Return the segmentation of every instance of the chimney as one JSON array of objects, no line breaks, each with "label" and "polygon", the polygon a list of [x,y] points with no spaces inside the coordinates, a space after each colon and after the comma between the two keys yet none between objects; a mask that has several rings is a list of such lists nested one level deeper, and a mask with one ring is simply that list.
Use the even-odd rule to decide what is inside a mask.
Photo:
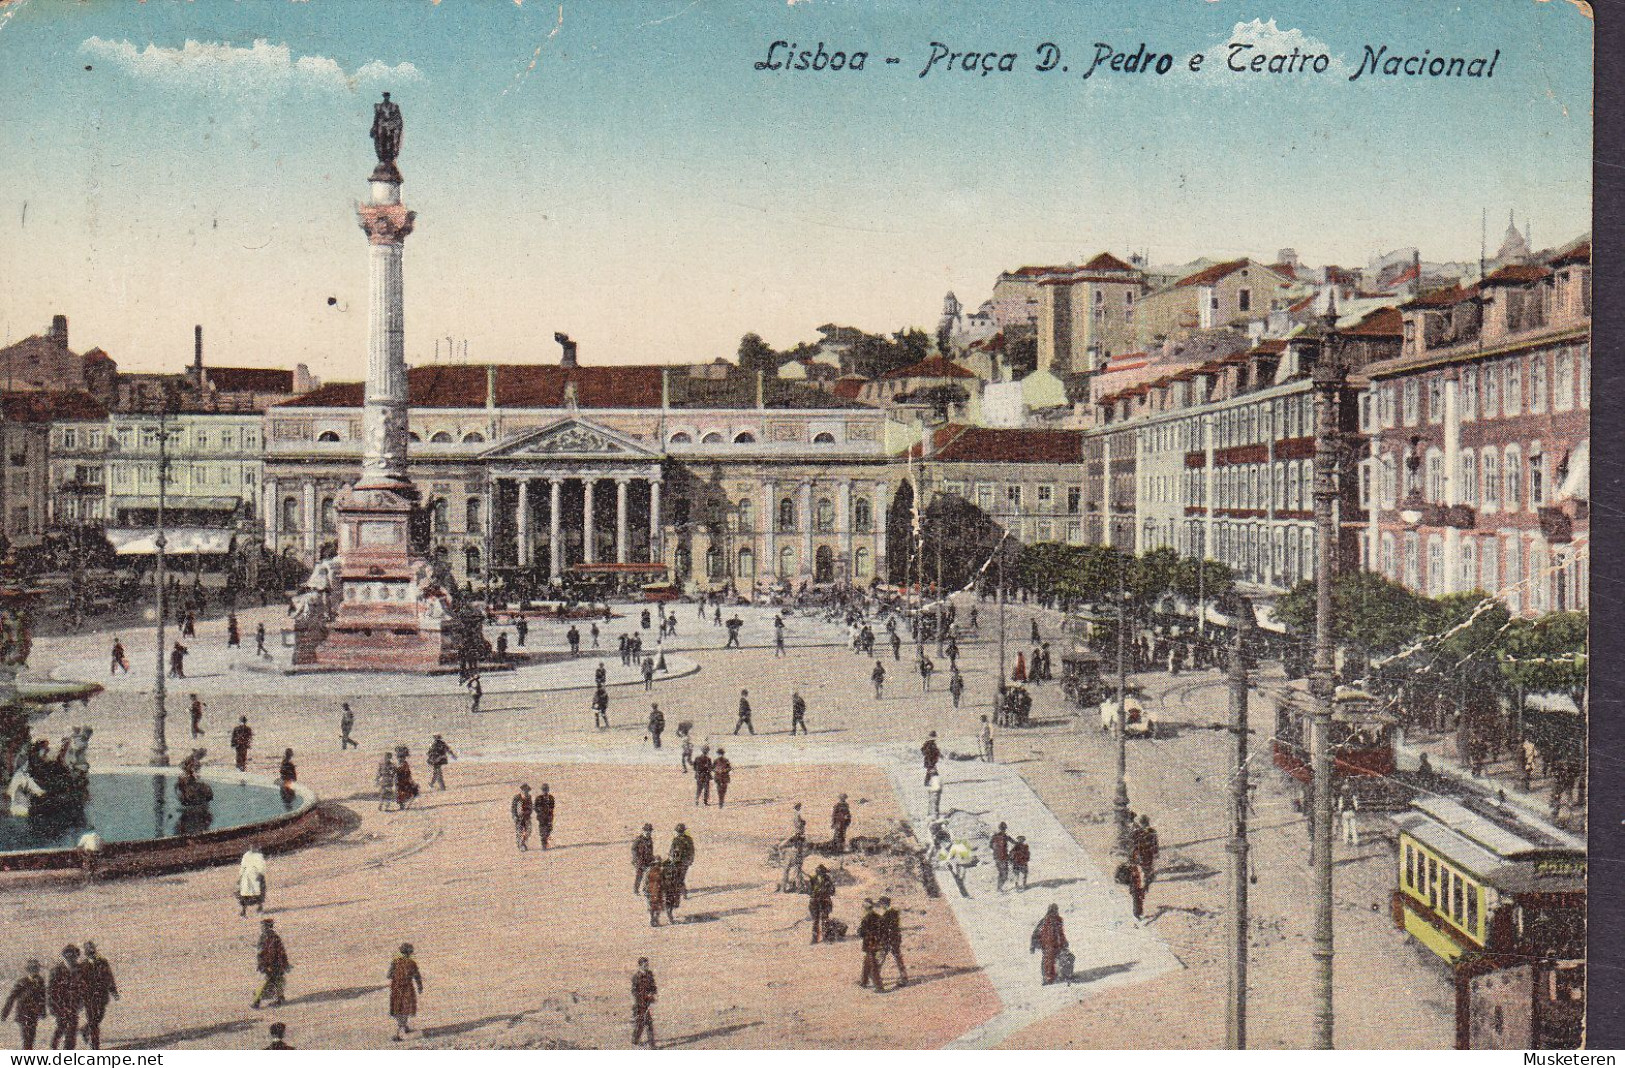
[{"label": "chimney", "polygon": [[311,391],[315,388],[307,364],[303,363],[297,363],[294,372],[293,387],[294,393],[302,395]]},{"label": "chimney", "polygon": [[67,350],[69,341],[68,328],[68,321],[65,315],[58,314],[53,316],[50,332],[50,339],[62,348]]},{"label": "chimney", "polygon": [[194,356],[192,374],[194,388],[200,390],[204,388],[203,339],[203,329],[200,323],[194,326]]},{"label": "chimney", "polygon": [[562,355],[561,366],[567,368],[574,368],[578,366],[577,359],[577,346],[566,333],[555,332],[555,341],[562,346]]}]

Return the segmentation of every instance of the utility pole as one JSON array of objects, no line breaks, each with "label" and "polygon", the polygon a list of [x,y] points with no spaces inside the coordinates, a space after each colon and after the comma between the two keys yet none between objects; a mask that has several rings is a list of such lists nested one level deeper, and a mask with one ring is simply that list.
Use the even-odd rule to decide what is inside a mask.
[{"label": "utility pole", "polygon": [[1226,848],[1231,857],[1230,872],[1231,907],[1229,918],[1229,968],[1226,1025],[1226,1049],[1246,1050],[1247,980],[1250,926],[1249,905],[1249,858],[1248,827],[1250,778],[1249,773],[1250,739],[1248,719],[1249,679],[1245,656],[1252,620],[1252,605],[1243,597],[1237,610],[1234,643],[1229,671],[1231,727],[1235,741],[1234,764],[1231,779],[1231,811],[1232,833]]},{"label": "utility pole", "polygon": [[166,738],[166,684],[165,661],[166,611],[165,596],[166,568],[165,552],[166,498],[168,467],[167,436],[167,414],[169,396],[167,386],[161,396],[159,411],[159,446],[157,531],[155,542],[156,661],[153,718],[153,745],[149,763],[154,766],[166,766],[170,763]]},{"label": "utility pole", "polygon": [[1126,554],[1119,552],[1117,623],[1117,662],[1118,674],[1116,730],[1116,779],[1113,805],[1117,834],[1117,853],[1126,857],[1130,850],[1132,830],[1130,823],[1128,786],[1126,781],[1127,751],[1127,619]]},{"label": "utility pole", "polygon": [[1335,511],[1338,499],[1339,405],[1344,373],[1335,337],[1335,295],[1329,301],[1311,379],[1316,397],[1313,470],[1316,543],[1316,612],[1315,653],[1310,683],[1313,734],[1311,753],[1313,775],[1311,896],[1314,903],[1311,955],[1314,963],[1312,1049],[1334,1049],[1333,973],[1334,963],[1332,823],[1333,817],[1331,731],[1335,685],[1335,651],[1333,629],[1333,589],[1337,574],[1337,535]]}]

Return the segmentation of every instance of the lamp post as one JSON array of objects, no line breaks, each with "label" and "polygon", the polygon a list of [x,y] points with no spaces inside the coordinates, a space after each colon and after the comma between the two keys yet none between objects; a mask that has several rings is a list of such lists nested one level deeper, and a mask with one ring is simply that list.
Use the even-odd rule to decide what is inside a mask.
[{"label": "lamp post", "polygon": [[1117,607],[1117,663],[1118,671],[1116,733],[1116,777],[1113,807],[1117,833],[1116,853],[1127,857],[1130,850],[1132,829],[1130,823],[1128,786],[1126,780],[1127,742],[1127,607],[1128,593],[1126,585],[1127,555],[1119,552]]},{"label": "lamp post", "polygon": [[154,766],[166,766],[170,763],[166,738],[166,682],[165,659],[166,617],[165,593],[166,571],[166,496],[168,469],[167,422],[169,395],[166,387],[159,406],[159,446],[157,532],[154,543],[155,551],[156,650],[153,719],[153,743],[149,763]]},{"label": "lamp post", "polygon": [[1226,1026],[1226,1047],[1233,1050],[1247,1049],[1248,952],[1249,948],[1249,883],[1250,879],[1248,829],[1250,777],[1248,771],[1250,736],[1248,717],[1249,681],[1245,653],[1252,621],[1252,607],[1246,599],[1238,598],[1234,644],[1229,668],[1231,728],[1234,734],[1234,763],[1231,774],[1231,838],[1225,847],[1231,858],[1230,870],[1229,961]]}]

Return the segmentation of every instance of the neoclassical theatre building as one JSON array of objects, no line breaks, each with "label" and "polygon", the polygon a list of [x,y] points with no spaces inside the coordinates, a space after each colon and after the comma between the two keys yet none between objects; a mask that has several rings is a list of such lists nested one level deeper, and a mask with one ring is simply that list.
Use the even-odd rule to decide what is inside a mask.
[{"label": "neoclassical theatre building", "polygon": [[[893,460],[909,443],[886,438],[904,430],[883,411],[803,385],[718,364],[691,366],[577,366],[570,351],[563,365],[433,365],[409,370],[411,474],[428,507],[433,546],[447,555],[459,579],[522,570],[541,582],[580,564],[665,563],[675,579],[709,587],[769,580],[867,583],[886,570],[888,508],[908,468]],[[310,563],[330,552],[336,529],[335,497],[360,469],[363,385],[335,382],[266,411],[264,513],[267,544]]]}]

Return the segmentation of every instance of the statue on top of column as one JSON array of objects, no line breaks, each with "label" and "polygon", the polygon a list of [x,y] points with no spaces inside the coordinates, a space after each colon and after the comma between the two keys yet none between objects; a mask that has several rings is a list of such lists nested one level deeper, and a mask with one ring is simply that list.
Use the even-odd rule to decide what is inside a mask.
[{"label": "statue on top of column", "polygon": [[399,181],[399,173],[395,166],[403,134],[403,122],[399,106],[391,101],[389,92],[384,92],[382,101],[375,105],[375,116],[370,132],[379,164],[374,174],[375,179]]}]

